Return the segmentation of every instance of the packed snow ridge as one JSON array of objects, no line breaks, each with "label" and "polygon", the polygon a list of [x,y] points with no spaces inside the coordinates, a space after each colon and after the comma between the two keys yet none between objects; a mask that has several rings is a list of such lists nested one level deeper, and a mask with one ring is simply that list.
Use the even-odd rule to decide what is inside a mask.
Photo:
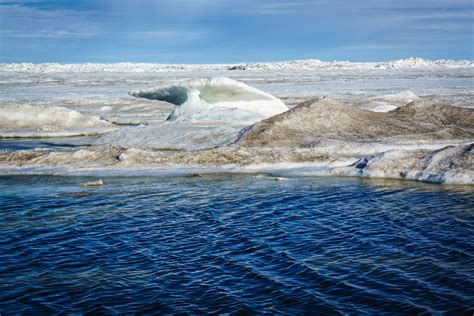
[{"label": "packed snow ridge", "polygon": [[254,70],[258,71],[287,70],[347,69],[408,69],[415,68],[419,69],[428,68],[469,68],[474,67],[474,61],[466,60],[430,60],[417,57],[412,57],[393,61],[372,62],[331,61],[327,62],[316,59],[298,60],[278,62],[254,63],[226,64],[169,64],[147,63],[121,63],[101,64],[97,63],[73,64],[43,63],[44,64],[22,63],[4,63],[0,64],[0,71],[8,72],[47,73],[70,72],[159,72],[182,71],[217,70]]}]

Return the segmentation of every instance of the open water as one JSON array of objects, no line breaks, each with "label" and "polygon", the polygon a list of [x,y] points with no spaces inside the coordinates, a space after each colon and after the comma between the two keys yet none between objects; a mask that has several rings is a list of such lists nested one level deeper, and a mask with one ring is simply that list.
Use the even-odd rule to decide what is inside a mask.
[{"label": "open water", "polygon": [[269,177],[246,175],[217,175],[198,178],[174,177],[117,177],[103,178],[105,186],[101,188],[82,188],[77,184],[97,178],[41,176],[0,176],[0,314],[103,313],[208,313],[331,314],[472,313],[474,298],[474,193],[473,187],[431,185],[421,183],[340,178],[295,178],[282,181]]}]

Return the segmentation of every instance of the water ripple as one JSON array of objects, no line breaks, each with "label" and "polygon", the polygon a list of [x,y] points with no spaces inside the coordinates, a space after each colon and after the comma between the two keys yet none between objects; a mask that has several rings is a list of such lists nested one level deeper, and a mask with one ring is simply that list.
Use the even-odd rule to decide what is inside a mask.
[{"label": "water ripple", "polygon": [[89,180],[84,178],[40,176],[0,177],[0,313],[98,313],[102,314],[131,313],[203,313],[335,314],[466,313],[471,310],[474,299],[474,212],[474,190],[470,187],[454,187],[382,180],[306,178],[277,182],[270,179],[236,175],[195,178],[106,178],[104,188],[80,188],[76,184]]}]

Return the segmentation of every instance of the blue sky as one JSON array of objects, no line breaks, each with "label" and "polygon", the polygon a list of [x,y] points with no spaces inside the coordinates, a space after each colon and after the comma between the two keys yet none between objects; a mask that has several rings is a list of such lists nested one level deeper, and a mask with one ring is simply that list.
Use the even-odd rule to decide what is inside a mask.
[{"label": "blue sky", "polygon": [[415,56],[433,59],[474,59],[474,0],[229,0],[32,0],[28,1],[0,0],[0,62],[123,62],[200,63],[223,63],[253,61],[272,61],[313,58],[324,60],[352,60],[356,61],[389,60]]}]

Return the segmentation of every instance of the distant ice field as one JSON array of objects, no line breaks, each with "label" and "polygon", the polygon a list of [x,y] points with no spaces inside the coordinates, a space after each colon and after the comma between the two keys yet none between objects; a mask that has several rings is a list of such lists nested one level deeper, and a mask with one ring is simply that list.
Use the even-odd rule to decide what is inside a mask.
[{"label": "distant ice field", "polygon": [[[109,71],[86,72],[48,72],[44,73],[32,72],[4,71],[0,66],[0,104],[15,102],[48,102],[59,105],[93,111],[100,110],[102,106],[115,101],[144,102],[127,95],[128,91],[161,85],[173,80],[181,79],[209,77],[227,77],[237,80],[281,98],[306,98],[312,96],[330,96],[337,99],[358,100],[411,90],[416,95],[434,98],[457,105],[473,107],[474,68],[447,68],[361,69],[309,69],[303,70],[287,69],[253,70],[201,69],[190,68],[181,70],[152,72],[114,71],[114,66],[110,65]],[[76,104],[67,104],[72,101]]]}]

